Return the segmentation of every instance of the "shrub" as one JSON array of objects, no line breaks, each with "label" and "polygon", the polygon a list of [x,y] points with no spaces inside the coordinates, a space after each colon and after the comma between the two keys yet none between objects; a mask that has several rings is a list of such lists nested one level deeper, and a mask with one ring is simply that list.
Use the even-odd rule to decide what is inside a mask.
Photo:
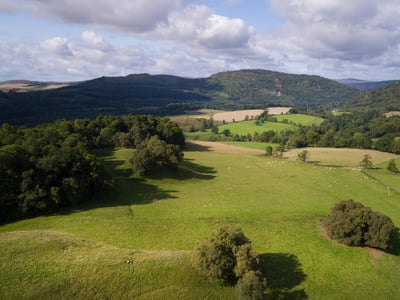
[{"label": "shrub", "polygon": [[253,251],[249,240],[244,234],[240,228],[222,227],[217,233],[203,241],[198,248],[193,252],[192,263],[194,267],[211,281],[229,285],[235,285],[237,281],[250,271],[259,271],[260,267],[258,254]]},{"label": "shrub", "polygon": [[399,173],[399,169],[397,167],[395,159],[391,159],[391,161],[390,159],[387,166],[387,170],[393,173]]},{"label": "shrub", "polygon": [[364,206],[360,203],[352,200],[343,201],[333,207],[331,214],[323,221],[329,235],[334,239],[346,245],[353,246],[367,246],[384,250],[390,250],[391,246],[392,238],[395,232],[395,226],[390,218],[378,212],[374,212],[369,208]]},{"label": "shrub", "polygon": [[266,279],[262,275],[260,272],[252,271],[248,271],[250,272],[245,273],[243,277],[239,279],[239,280],[236,286],[237,295],[240,300],[257,300],[265,298],[265,292],[267,285]]}]

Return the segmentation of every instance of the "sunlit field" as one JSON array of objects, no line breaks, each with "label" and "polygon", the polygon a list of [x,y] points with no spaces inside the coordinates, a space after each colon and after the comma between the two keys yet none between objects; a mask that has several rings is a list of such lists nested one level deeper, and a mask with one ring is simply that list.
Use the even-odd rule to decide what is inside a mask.
[{"label": "sunlit field", "polygon": [[[265,294],[271,299],[399,299],[400,258],[398,251],[394,254],[342,246],[321,236],[320,220],[328,215],[332,206],[341,200],[352,199],[390,216],[396,226],[400,227],[400,195],[394,192],[388,194],[386,186],[354,168],[335,168],[301,163],[290,159],[276,159],[254,154],[210,152],[206,147],[193,145],[186,151],[183,165],[175,172],[163,173],[144,179],[133,176],[126,160],[133,154],[131,149],[121,149],[103,153],[114,179],[114,190],[76,209],[66,210],[54,215],[39,217],[0,226],[0,299],[94,299],[133,299],[235,299],[235,290],[231,287],[223,287],[210,283],[191,268],[190,257],[192,250],[206,237],[223,225],[240,226],[252,242],[254,250],[260,253],[268,274],[268,289]],[[330,157],[326,164],[341,162],[343,154]],[[357,165],[362,158],[356,154],[348,165]],[[311,152],[311,159],[317,160],[316,154]]]}]

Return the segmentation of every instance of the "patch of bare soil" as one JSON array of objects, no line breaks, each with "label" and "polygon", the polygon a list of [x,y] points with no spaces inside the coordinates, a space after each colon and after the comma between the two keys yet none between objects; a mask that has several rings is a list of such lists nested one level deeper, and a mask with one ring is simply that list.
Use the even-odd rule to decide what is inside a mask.
[{"label": "patch of bare soil", "polygon": [[200,149],[204,149],[207,151],[212,151],[222,153],[236,153],[251,154],[260,155],[265,154],[265,150],[255,149],[231,145],[215,142],[201,141],[187,140],[186,142],[195,150],[196,146]]},{"label": "patch of bare soil", "polygon": [[289,112],[292,107],[269,107],[268,110],[268,115],[275,115],[288,114]]},{"label": "patch of bare soil", "polygon": [[246,117],[251,118],[253,118],[263,113],[265,111],[263,110],[239,110],[241,111],[236,111],[222,112],[216,113],[213,117],[214,120],[228,123],[236,121],[242,121],[246,119]]}]

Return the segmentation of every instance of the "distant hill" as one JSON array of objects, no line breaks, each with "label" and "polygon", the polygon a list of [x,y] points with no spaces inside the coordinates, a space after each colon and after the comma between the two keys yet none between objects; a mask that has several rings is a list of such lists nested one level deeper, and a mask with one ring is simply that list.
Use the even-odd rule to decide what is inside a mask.
[{"label": "distant hill", "polygon": [[264,70],[241,70],[239,71],[218,73],[207,78],[185,78],[168,75],[160,75],[138,74],[121,77],[103,77],[73,84],[58,89],[29,91],[22,93],[9,92],[5,93],[0,92],[0,122],[6,122],[14,124],[24,124],[46,122],[61,118],[94,117],[100,114],[122,114],[126,113],[143,114],[156,114],[160,115],[181,113],[186,110],[206,107],[232,110],[237,109],[262,108],[273,106],[315,107],[327,104],[334,105],[359,95],[360,91],[334,81],[317,76],[289,74]]},{"label": "distant hill", "polygon": [[351,87],[362,91],[369,91],[381,88],[396,82],[396,80],[380,81],[367,81],[351,78],[346,78],[348,79],[343,79],[335,80],[340,83]]},{"label": "distant hill", "polygon": [[367,92],[355,98],[345,102],[344,106],[348,108],[363,109],[375,109],[383,112],[396,111],[400,110],[400,81],[398,81],[393,83],[382,88]]},{"label": "distant hill", "polygon": [[45,82],[25,80],[10,80],[8,81],[0,82],[0,91],[7,92],[25,92],[41,90],[46,90],[59,88],[67,86],[71,84],[71,83],[49,82]]},{"label": "distant hill", "polygon": [[359,94],[357,90],[329,79],[318,76],[290,74],[265,70],[241,70],[237,71],[219,73],[211,76],[209,80],[223,87],[217,94],[213,94],[213,98],[218,99],[226,99],[233,100],[243,105],[250,103],[255,103],[264,105],[304,107],[307,106],[318,106],[330,103],[336,103],[353,97]]}]

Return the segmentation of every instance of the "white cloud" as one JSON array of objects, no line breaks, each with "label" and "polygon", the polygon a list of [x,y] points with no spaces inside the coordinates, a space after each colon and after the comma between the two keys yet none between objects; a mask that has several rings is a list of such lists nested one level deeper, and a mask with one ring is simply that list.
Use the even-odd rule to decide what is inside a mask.
[{"label": "white cloud", "polygon": [[[158,24],[167,20],[169,12],[180,4],[183,0],[165,0],[161,1],[149,0],[120,0],[118,1],[110,0],[30,0],[29,5],[30,11],[43,16],[59,19],[66,22],[96,25],[115,28],[121,30],[134,32],[138,33],[150,30]],[[27,3],[27,0],[22,1]]]},{"label": "white cloud", "polygon": [[106,51],[104,52],[111,50],[112,48],[111,44],[108,42],[101,36],[92,31],[84,31],[81,35],[81,39],[89,46],[101,51]]},{"label": "white cloud", "polygon": [[255,30],[251,27],[246,25],[244,21],[240,19],[233,19],[223,16],[214,14],[210,8],[202,5],[185,7],[185,9],[176,11],[170,15],[167,23],[159,24],[152,32],[147,35],[154,38],[178,41],[193,45],[197,47],[202,47],[212,49],[221,49],[247,47],[250,39],[254,34]]},{"label": "white cloud", "polygon": [[40,46],[44,51],[52,53],[58,55],[65,56],[72,55],[72,53],[69,47],[68,40],[67,38],[61,37],[54,37],[54,38],[41,42]]},{"label": "white cloud", "polygon": [[[387,79],[397,78],[400,65],[400,29],[398,22],[400,7],[398,0],[352,0],[345,3],[341,0],[270,0],[270,6],[282,19],[280,27],[274,27],[274,31],[266,32],[261,28],[257,31],[242,19],[223,16],[223,8],[230,6],[231,12],[236,4],[243,4],[246,0],[224,0],[218,12],[203,4],[212,2],[203,0],[78,0],[0,0],[0,12],[15,14],[22,13],[34,16],[49,24],[55,20],[59,21],[57,28],[68,28],[65,32],[44,33],[38,42],[28,29],[25,36],[4,36],[0,48],[0,73],[2,78],[24,78],[37,79],[54,77],[63,80],[85,79],[105,75],[125,75],[131,73],[167,73],[191,77],[206,76],[216,72],[241,68],[263,68],[295,73],[311,73],[333,78],[352,77]],[[70,24],[74,24],[73,30],[68,31]]]},{"label": "white cloud", "polygon": [[304,51],[313,57],[318,58],[326,57],[348,60],[362,60],[381,55],[391,46],[398,43],[400,36],[400,29],[394,25],[398,22],[394,16],[394,12],[399,13],[400,5],[391,0],[372,1],[368,0],[354,0],[345,2],[338,0],[291,0],[287,1],[271,0],[272,7],[281,15],[287,19],[287,26],[283,36],[292,41]]}]

